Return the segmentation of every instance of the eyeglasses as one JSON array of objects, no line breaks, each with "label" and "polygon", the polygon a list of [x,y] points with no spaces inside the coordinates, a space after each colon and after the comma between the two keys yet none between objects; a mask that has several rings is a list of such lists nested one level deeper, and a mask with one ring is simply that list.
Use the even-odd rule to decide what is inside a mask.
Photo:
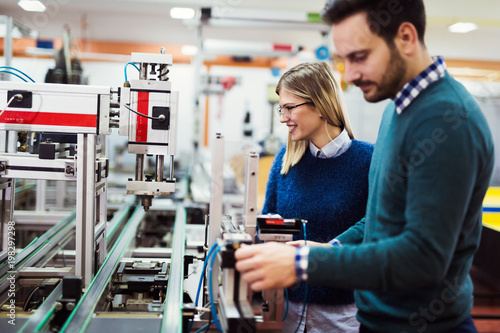
[{"label": "eyeglasses", "polygon": [[310,104],[310,102],[307,102],[293,106],[289,106],[283,107],[279,106],[277,109],[277,110],[279,117],[281,117],[285,115],[286,112],[289,116],[291,114],[291,110],[295,108],[306,104]]}]

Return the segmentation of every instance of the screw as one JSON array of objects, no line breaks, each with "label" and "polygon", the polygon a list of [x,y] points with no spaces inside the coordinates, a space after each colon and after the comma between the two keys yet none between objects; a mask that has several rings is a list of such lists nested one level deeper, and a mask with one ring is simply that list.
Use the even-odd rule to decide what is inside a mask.
[{"label": "screw", "polygon": [[72,166],[68,165],[67,167],[66,165],[65,173],[68,174],[74,174],[74,168]]},{"label": "screw", "polygon": [[68,311],[72,311],[75,307],[75,304],[71,302],[70,302],[66,304],[66,308]]},{"label": "screw", "polygon": [[56,302],[54,307],[56,311],[59,311],[63,309],[63,307],[62,303],[58,302]]}]

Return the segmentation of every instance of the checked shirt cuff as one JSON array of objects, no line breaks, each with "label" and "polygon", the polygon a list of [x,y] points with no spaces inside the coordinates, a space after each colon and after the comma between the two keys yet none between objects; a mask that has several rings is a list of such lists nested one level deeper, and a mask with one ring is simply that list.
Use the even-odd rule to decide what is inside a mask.
[{"label": "checked shirt cuff", "polygon": [[333,246],[342,246],[341,242],[339,240],[335,239],[332,240],[328,242]]},{"label": "checked shirt cuff", "polygon": [[308,257],[310,248],[307,246],[301,246],[296,249],[295,262],[296,273],[297,279],[300,282],[306,282],[308,278],[307,270],[308,264]]}]

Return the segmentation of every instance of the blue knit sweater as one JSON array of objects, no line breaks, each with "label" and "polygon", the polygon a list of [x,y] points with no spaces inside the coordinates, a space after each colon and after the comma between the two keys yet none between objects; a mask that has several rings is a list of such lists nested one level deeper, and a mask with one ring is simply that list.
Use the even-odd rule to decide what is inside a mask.
[{"label": "blue knit sweater", "polygon": [[[299,218],[307,220],[307,239],[319,242],[327,242],[333,239],[361,219],[365,215],[368,192],[368,177],[369,167],[373,150],[373,145],[361,141],[353,140],[349,149],[339,157],[324,159],[316,158],[307,150],[299,163],[291,168],[287,175],[280,174],[285,147],[278,153],[271,169],[266,191],[266,198],[263,210],[264,214],[271,213],[280,215],[286,218]],[[308,303],[337,305],[354,303],[354,298],[351,290],[313,286],[308,286]],[[289,300],[303,302],[305,285],[301,283],[289,289]],[[303,240],[303,234],[294,238]]]}]

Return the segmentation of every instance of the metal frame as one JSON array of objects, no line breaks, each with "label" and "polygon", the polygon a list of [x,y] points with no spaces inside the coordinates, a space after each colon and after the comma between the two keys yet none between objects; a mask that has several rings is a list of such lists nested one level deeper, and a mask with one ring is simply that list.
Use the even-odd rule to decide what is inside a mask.
[{"label": "metal frame", "polygon": [[[94,134],[78,134],[78,148],[74,158],[47,160],[42,160],[35,156],[23,153],[17,154],[2,154],[6,162],[6,169],[2,179],[12,179],[19,178],[40,180],[37,185],[41,187],[37,189],[37,211],[44,211],[44,197],[46,180],[77,181],[77,195],[76,262],[76,274],[84,277],[84,284],[88,285],[91,281],[96,265],[94,258],[94,248],[100,251],[98,264],[102,263],[106,254],[106,245],[105,228],[96,228],[102,232],[94,236],[95,224],[104,226],[107,218],[107,203],[105,194],[107,187],[107,178],[96,174],[96,165],[103,164],[106,159],[106,141],[103,135],[98,136]],[[7,221],[13,220],[13,194],[15,190],[13,180],[10,186],[2,190],[2,229],[4,229],[3,244],[2,248],[5,249]],[[10,201],[10,210],[6,205]],[[98,246],[94,245],[99,240]]]},{"label": "metal frame", "polygon": [[[105,141],[103,137],[90,134],[78,134],[77,165],[77,219],[76,256],[75,271],[76,275],[82,276],[84,285],[88,286],[93,278],[96,266],[94,252],[96,250],[100,251],[100,262],[103,262],[106,254],[106,241],[105,232],[106,228],[101,228],[101,234],[95,234],[95,227],[106,223],[106,199],[105,192],[107,184],[106,177],[97,182],[95,166],[95,161],[101,157],[101,153],[105,155]],[[99,241],[99,245],[95,247],[96,241]]]},{"label": "metal frame", "polygon": [[245,230],[252,238],[254,244],[255,242],[256,223],[257,209],[258,178],[259,160],[259,155],[254,152],[250,152],[247,156],[246,161],[245,184],[245,193],[244,210]]}]

